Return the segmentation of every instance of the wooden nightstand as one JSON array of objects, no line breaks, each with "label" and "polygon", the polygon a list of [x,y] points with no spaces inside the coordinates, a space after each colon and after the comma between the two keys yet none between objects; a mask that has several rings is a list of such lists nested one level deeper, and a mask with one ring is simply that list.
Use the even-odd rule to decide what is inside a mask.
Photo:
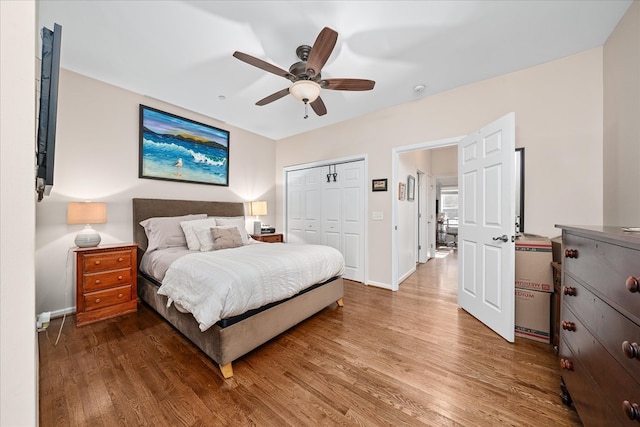
[{"label": "wooden nightstand", "polygon": [[270,243],[274,243],[283,242],[283,234],[279,233],[272,233],[268,234],[264,234],[250,235],[253,239],[258,241]]},{"label": "wooden nightstand", "polygon": [[81,326],[125,314],[137,311],[137,244],[123,244],[119,245],[107,245],[90,248],[75,248],[76,256],[76,325]]}]

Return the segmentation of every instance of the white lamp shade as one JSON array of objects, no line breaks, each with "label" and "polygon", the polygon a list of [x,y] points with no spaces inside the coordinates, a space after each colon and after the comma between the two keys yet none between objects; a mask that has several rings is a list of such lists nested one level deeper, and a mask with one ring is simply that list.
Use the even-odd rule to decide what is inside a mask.
[{"label": "white lamp shade", "polygon": [[86,224],[107,223],[107,218],[106,203],[94,202],[73,202],[68,203],[67,216],[67,224]]},{"label": "white lamp shade", "polygon": [[267,215],[267,202],[265,201],[254,201],[249,204],[250,215],[260,216],[261,215]]},{"label": "white lamp shade", "polygon": [[312,103],[317,99],[321,92],[321,88],[319,84],[313,81],[309,80],[299,80],[291,85],[289,89],[289,93],[293,95],[295,98],[304,103]]}]

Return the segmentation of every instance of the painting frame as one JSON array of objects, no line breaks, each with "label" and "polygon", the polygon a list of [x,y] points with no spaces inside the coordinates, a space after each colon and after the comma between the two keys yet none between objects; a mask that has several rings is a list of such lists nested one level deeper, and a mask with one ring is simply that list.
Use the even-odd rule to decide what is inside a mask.
[{"label": "painting frame", "polygon": [[399,182],[398,191],[398,198],[400,201],[404,201],[406,196],[406,184],[403,182]]},{"label": "painting frame", "polygon": [[410,201],[414,201],[415,197],[415,179],[412,175],[408,175],[407,190],[407,200]]},{"label": "painting frame", "polygon": [[138,178],[222,186],[229,187],[229,162],[230,132],[216,127],[140,104],[139,109],[139,161]]},{"label": "painting frame", "polygon": [[372,191],[374,192],[383,191],[387,191],[387,180],[386,178],[384,179],[373,179],[372,182]]}]

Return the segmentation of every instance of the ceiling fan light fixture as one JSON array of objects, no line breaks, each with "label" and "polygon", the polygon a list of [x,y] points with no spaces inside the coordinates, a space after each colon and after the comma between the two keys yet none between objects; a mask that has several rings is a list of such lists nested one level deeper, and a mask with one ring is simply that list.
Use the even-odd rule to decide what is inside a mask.
[{"label": "ceiling fan light fixture", "polygon": [[308,80],[300,80],[292,84],[289,89],[289,93],[295,97],[296,99],[305,104],[314,102],[319,96],[321,91],[320,85],[314,81]]}]

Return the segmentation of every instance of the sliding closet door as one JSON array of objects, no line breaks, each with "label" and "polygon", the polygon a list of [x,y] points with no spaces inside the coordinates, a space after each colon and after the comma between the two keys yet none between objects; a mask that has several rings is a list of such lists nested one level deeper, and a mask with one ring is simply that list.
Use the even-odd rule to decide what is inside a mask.
[{"label": "sliding closet door", "polygon": [[342,252],[345,259],[345,277],[354,281],[364,282],[364,259],[365,213],[364,196],[365,192],[364,161],[338,164],[339,179],[342,187],[341,202],[341,232]]},{"label": "sliding closet door", "polygon": [[364,200],[365,192],[364,161],[355,161],[329,166],[322,166],[287,172],[287,242],[295,243],[321,244],[334,247],[342,253],[345,259],[345,278],[357,281],[364,282],[364,259],[365,211]]},{"label": "sliding closet door", "polygon": [[319,168],[291,171],[287,173],[287,242],[292,243],[297,243],[320,244],[320,237],[321,193],[320,170]]}]

